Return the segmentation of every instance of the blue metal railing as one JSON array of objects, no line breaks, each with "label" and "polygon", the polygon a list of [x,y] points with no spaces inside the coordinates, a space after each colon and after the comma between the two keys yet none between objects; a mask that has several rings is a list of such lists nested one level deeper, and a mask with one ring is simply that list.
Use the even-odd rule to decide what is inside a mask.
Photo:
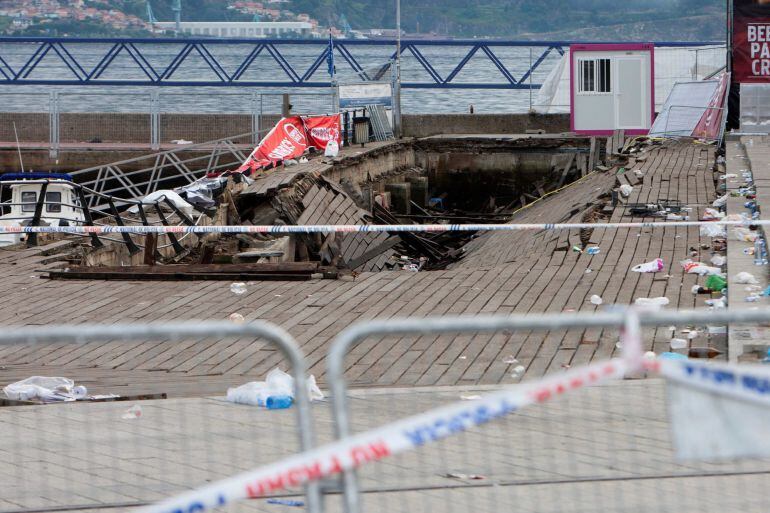
[{"label": "blue metal railing", "polygon": [[[211,38],[206,39],[64,38],[0,38],[0,85],[203,86],[296,87],[329,87],[329,76],[322,70],[323,80],[315,77],[330,51],[326,40],[259,39]],[[424,81],[403,81],[402,88],[511,89],[535,89],[541,87],[530,78],[546,59],[555,52],[561,56],[573,41],[415,40],[402,40],[402,55],[411,55],[429,78]],[[382,79],[388,68],[380,58],[379,71],[367,72],[352,50],[378,47],[387,51],[385,60],[395,59],[395,40],[336,40],[334,46],[336,63],[345,62],[354,74],[364,80]],[[486,78],[467,81],[457,79],[477,54],[484,56],[499,74],[498,82]],[[499,54],[503,48],[536,48],[538,54],[527,63],[524,72],[513,70]],[[431,47],[453,47],[459,49],[459,61],[447,71],[441,72],[435,61],[437,57],[423,51]],[[309,65],[292,63],[289,47],[299,46],[317,47],[319,53],[310,55]],[[250,78],[246,73],[254,70],[256,59],[261,56],[269,57],[272,71],[259,78]],[[688,47],[725,44],[721,42],[657,42],[658,47]],[[194,62],[209,75],[207,79],[198,72],[194,78],[184,71]],[[119,78],[105,76],[111,71],[123,75]],[[167,62],[158,62],[158,55],[163,55]],[[227,60],[222,55],[223,46],[228,53]]]}]

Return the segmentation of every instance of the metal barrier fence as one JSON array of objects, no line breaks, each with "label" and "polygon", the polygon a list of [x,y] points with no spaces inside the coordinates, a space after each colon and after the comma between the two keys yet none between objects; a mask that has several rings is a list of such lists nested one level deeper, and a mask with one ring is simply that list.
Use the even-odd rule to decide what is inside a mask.
[{"label": "metal barrier fence", "polygon": [[[184,141],[195,143],[247,133],[257,134],[270,129],[280,117],[288,112],[299,114],[326,114],[338,112],[338,101],[334,91],[291,93],[293,94],[222,91],[218,90],[185,92],[151,90],[139,92],[135,90],[115,91],[74,92],[68,91],[23,92],[5,86],[0,92],[0,121],[0,140],[10,144],[18,138],[20,143],[48,146],[51,157],[55,158],[63,145],[94,144],[109,144],[128,149],[139,144],[157,150],[166,145]],[[254,145],[259,142],[255,135],[249,142]],[[206,113],[218,114],[207,118]]]},{"label": "metal barrier fence", "polygon": [[[629,391],[610,387],[592,387],[570,395],[551,406],[538,405],[533,411],[498,419],[483,428],[457,415],[415,420],[398,431],[408,434],[412,446],[402,455],[362,467],[357,474],[349,469],[344,475],[344,504],[346,513],[425,510],[497,512],[515,506],[517,511],[760,511],[768,505],[763,492],[756,488],[770,476],[770,461],[738,462],[679,462],[674,456],[666,426],[665,398],[661,384],[645,382]],[[487,341],[488,346],[498,351],[503,340],[516,333],[571,328],[624,328],[619,337],[628,369],[634,371],[642,360],[642,326],[650,326],[761,322],[770,322],[770,310],[687,312],[642,311],[637,314],[632,310],[594,314],[560,314],[500,317],[434,318],[373,321],[352,326],[337,337],[329,352],[327,363],[338,440],[346,441],[354,434],[380,428],[383,416],[389,419],[418,414],[457,400],[478,398],[474,389],[464,393],[456,388],[348,397],[345,358],[369,337],[376,337],[374,345],[367,345],[364,353],[377,355],[380,344],[446,348],[436,337],[442,334],[481,334],[508,330],[507,336]],[[545,388],[544,400],[585,384],[566,376],[561,385]],[[510,357],[503,367],[518,382],[518,361]],[[713,488],[722,482],[736,488],[721,494]],[[469,341],[470,335],[454,346],[453,359]],[[476,412],[482,418],[496,417],[494,408]],[[387,454],[387,437],[381,442]]]},{"label": "metal barrier fence", "polygon": [[[0,513],[127,508],[146,504],[265,463],[314,447],[314,433],[306,382],[305,360],[293,338],[282,329],[265,321],[245,324],[188,322],[157,325],[96,325],[5,328],[0,334],[0,360],[19,362],[32,357],[40,367],[57,368],[57,363],[84,352],[103,351],[106,357],[142,345],[148,349],[168,347],[168,343],[213,343],[212,349],[228,347],[225,342],[249,340],[252,345],[261,344],[263,351],[249,351],[249,358],[261,359],[270,348],[279,349],[295,380],[295,406],[283,412],[226,403],[222,398],[212,398],[211,388],[199,388],[197,398],[175,398],[153,401],[119,401],[90,403],[86,410],[72,402],[41,406],[16,405],[5,399],[0,408],[0,470],[3,480],[0,504]],[[114,387],[153,391],[153,383],[120,384],[120,376],[113,376]],[[307,489],[309,511],[318,511],[319,501],[318,487],[314,484]],[[196,382],[187,381],[186,395],[196,395]],[[17,372],[3,367],[4,382]],[[287,493],[302,495],[301,487]]]}]

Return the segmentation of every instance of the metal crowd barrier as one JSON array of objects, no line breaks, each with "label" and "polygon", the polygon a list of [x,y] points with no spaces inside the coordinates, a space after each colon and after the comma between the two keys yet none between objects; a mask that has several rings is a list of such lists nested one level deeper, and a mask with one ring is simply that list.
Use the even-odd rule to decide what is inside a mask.
[{"label": "metal crowd barrier", "polygon": [[[633,496],[633,508],[643,503],[639,496],[648,493],[649,511],[703,511],[752,510],[763,497],[747,490],[741,500],[726,501],[714,496],[712,488],[720,477],[758,475],[765,479],[770,473],[770,462],[760,461],[755,464],[681,464],[673,457],[667,430],[659,428],[666,417],[664,396],[661,384],[647,381],[636,397],[627,397],[608,387],[589,388],[552,408],[538,407],[537,412],[523,416],[515,415],[484,429],[452,427],[452,417],[412,430],[414,447],[392,463],[378,462],[368,466],[361,486],[354,466],[343,473],[344,506],[346,513],[412,511],[416,504],[426,511],[437,507],[442,511],[499,511],[515,506],[522,511],[594,511],[580,501],[592,498],[596,511],[624,511],[622,504]],[[375,352],[383,337],[469,333],[548,331],[570,328],[621,328],[622,347],[628,368],[634,370],[634,362],[642,361],[641,328],[647,326],[719,325],[725,323],[770,322],[770,309],[742,311],[649,311],[629,309],[592,314],[560,314],[423,318],[370,321],[351,326],[336,337],[327,358],[328,381],[331,388],[336,436],[341,443],[376,428],[383,409],[401,416],[414,415],[459,399],[477,399],[473,392],[437,390],[432,395],[420,393],[419,389],[377,400],[372,394],[351,398],[347,387],[345,358],[369,337],[379,337],[368,351]],[[685,495],[655,497],[649,483],[677,480],[687,483]],[[636,425],[617,426],[618,418],[625,417],[654,428],[656,432],[643,432]],[[429,450],[436,433],[447,430],[457,435]],[[561,484],[567,492],[557,497],[547,488]],[[590,433],[604,433],[604,439],[594,439]],[[624,460],[616,451],[630,451]],[[569,508],[559,501],[577,502]],[[362,496],[372,499],[362,507]],[[645,437],[644,444],[637,443],[637,437]],[[355,434],[353,424],[360,428]]]},{"label": "metal crowd barrier", "polygon": [[[127,508],[145,505],[163,498],[298,452],[312,449],[315,441],[306,381],[305,359],[293,338],[283,329],[267,322],[240,324],[217,322],[186,322],[142,325],[77,325],[34,327],[8,327],[0,331],[0,371],[6,378],[14,374],[14,362],[25,361],[25,353],[36,359],[31,367],[46,373],[45,361],[56,361],[79,351],[132,350],[140,343],[155,342],[151,348],[159,347],[159,343],[192,340],[196,343],[242,338],[258,338],[281,351],[290,366],[295,382],[295,403],[290,410],[265,412],[264,408],[236,405],[211,397],[168,399],[160,401],[124,401],[92,402],[86,411],[73,402],[37,406],[19,405],[7,400],[0,404],[0,471],[3,483],[0,499],[0,513]],[[319,511],[320,497],[318,484],[308,485],[306,492],[309,511]],[[71,375],[77,384],[90,385]],[[62,368],[51,362],[49,369]],[[292,493],[303,494],[301,487]],[[256,434],[270,433],[268,438]]]}]

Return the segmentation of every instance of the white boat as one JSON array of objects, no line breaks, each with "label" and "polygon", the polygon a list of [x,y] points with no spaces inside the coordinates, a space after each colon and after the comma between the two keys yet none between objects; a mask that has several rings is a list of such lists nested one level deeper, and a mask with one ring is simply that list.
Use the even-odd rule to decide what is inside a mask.
[{"label": "white boat", "polygon": [[[77,188],[69,175],[60,173],[25,172],[0,175],[0,214],[0,226],[24,227],[33,224],[37,213],[39,218],[36,224],[44,226],[73,226],[85,224],[85,218]],[[26,234],[0,234],[0,246],[17,244],[26,240]],[[40,198],[45,184],[45,198]]]}]

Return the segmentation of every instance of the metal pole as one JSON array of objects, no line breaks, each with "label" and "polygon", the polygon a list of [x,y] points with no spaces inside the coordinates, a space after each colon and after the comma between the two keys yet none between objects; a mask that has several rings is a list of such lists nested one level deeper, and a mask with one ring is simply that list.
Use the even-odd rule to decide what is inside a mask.
[{"label": "metal pole", "polygon": [[401,111],[401,15],[400,0],[396,0],[396,28],[397,32],[396,45],[396,80],[394,94],[395,101],[393,107],[393,114],[394,134],[396,138],[400,138],[402,134]]},{"label": "metal pole", "polygon": [[532,110],[532,77],[533,73],[532,64],[532,47],[530,47],[529,50],[529,112],[533,111]]}]

